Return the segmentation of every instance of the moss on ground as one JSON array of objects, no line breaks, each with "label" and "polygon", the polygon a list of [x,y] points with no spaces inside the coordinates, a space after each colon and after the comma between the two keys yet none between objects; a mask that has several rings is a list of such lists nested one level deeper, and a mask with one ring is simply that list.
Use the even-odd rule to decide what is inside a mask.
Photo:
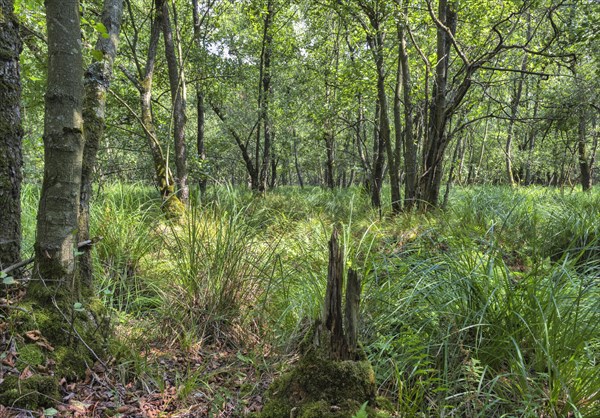
[{"label": "moss on ground", "polygon": [[[279,378],[272,384],[267,393],[267,402],[259,416],[263,418],[286,418],[293,416],[300,418],[311,418],[315,417],[332,418],[352,417],[360,408],[361,403],[367,402],[371,405],[375,405],[375,394],[376,390],[374,372],[369,362],[365,360],[355,361],[336,361],[324,358],[314,351],[306,353],[293,370]],[[377,416],[374,409],[370,408],[369,416]]]},{"label": "moss on ground", "polygon": [[44,364],[45,356],[41,347],[34,344],[26,344],[18,349],[18,356],[17,367],[22,368],[28,366],[32,366],[32,367]]},{"label": "moss on ground", "polygon": [[[21,379],[16,374],[7,376],[0,385],[0,404],[33,410],[54,405],[61,400],[58,390],[60,378],[71,380],[85,377],[85,370],[97,360],[91,350],[97,355],[102,356],[104,343],[103,338],[106,325],[103,320],[107,316],[103,305],[92,299],[75,312],[70,302],[63,304],[62,313],[54,306],[44,303],[44,298],[35,299],[28,296],[19,306],[24,310],[15,310],[10,317],[11,333],[16,336],[34,335],[36,337],[22,337],[27,343],[19,347],[17,352],[16,371],[22,375],[27,366],[32,374],[38,371],[37,366],[46,366],[51,363],[50,370]],[[31,339],[36,343],[29,343]]]},{"label": "moss on ground", "polygon": [[39,409],[41,407],[48,407],[56,405],[61,399],[58,388],[59,388],[58,379],[53,376],[34,375],[26,379],[20,380],[18,376],[7,376],[0,385],[0,405],[15,407],[33,410]]}]

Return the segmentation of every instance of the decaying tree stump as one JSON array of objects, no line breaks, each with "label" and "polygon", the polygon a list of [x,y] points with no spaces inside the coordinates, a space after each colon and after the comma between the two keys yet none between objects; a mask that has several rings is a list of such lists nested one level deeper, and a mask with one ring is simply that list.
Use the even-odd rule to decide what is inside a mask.
[{"label": "decaying tree stump", "polygon": [[[338,230],[334,229],[329,245],[329,261],[327,285],[322,315],[322,322],[318,321],[315,327],[317,337],[314,341],[315,345],[328,351],[330,360],[356,360],[357,344],[357,332],[358,312],[360,301],[360,282],[356,271],[349,269],[346,291],[345,316],[342,315],[342,291],[344,280],[344,261],[342,251],[338,241]],[[327,334],[328,338],[324,342],[321,333]]]},{"label": "decaying tree stump", "polygon": [[307,333],[300,348],[302,357],[292,370],[275,381],[267,393],[267,402],[259,417],[265,418],[352,417],[364,402],[374,406],[376,388],[373,369],[360,348],[357,337],[361,286],[357,272],[349,269],[345,292],[345,305],[343,310],[344,263],[343,252],[339,243],[339,233],[336,227],[329,242],[329,264],[326,293],[321,316]]}]

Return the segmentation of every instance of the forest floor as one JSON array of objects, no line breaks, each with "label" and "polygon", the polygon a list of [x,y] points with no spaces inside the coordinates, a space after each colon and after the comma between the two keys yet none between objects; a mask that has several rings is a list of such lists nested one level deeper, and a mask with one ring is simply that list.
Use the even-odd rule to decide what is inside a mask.
[{"label": "forest floor", "polygon": [[[244,416],[261,410],[263,405],[263,395],[276,374],[272,365],[290,360],[265,351],[259,365],[253,358],[253,354],[227,344],[196,344],[183,350],[172,343],[161,341],[151,344],[143,355],[147,365],[146,371],[127,379],[123,379],[121,365],[113,358],[103,361],[99,361],[87,368],[84,379],[74,381],[60,380],[60,393],[63,399],[57,399],[55,407],[28,410],[0,405],[0,418],[59,417],[116,417],[149,418],[167,417],[178,418],[209,417],[219,418]],[[19,372],[15,366],[19,356],[15,341],[27,341],[37,334],[35,329],[20,336],[12,333],[7,322],[1,322],[0,327],[0,350],[3,354],[0,363],[0,379],[14,373],[21,379],[26,379],[35,372],[27,368]],[[16,308],[25,293],[24,289],[14,290],[0,299],[0,310],[7,310],[6,305]],[[52,364],[47,358],[45,364],[36,368],[35,374],[53,374]],[[156,385],[157,378],[145,380],[143,374],[151,370],[162,375],[160,387]]]}]

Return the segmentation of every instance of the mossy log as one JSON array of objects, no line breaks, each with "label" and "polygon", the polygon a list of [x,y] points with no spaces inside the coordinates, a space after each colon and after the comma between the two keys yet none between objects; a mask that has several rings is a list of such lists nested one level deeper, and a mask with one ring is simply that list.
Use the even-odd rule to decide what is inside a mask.
[{"label": "mossy log", "polygon": [[[300,347],[302,357],[292,370],[275,381],[267,391],[267,402],[259,416],[265,418],[352,417],[366,401],[372,408],[375,402],[376,389],[373,369],[359,345],[357,335],[361,284],[358,275],[353,269],[349,271],[346,287],[345,310],[342,310],[342,302],[344,278],[344,263],[343,254],[339,244],[339,232],[335,229],[329,243],[329,263],[327,288],[321,318],[317,319],[306,335]],[[376,413],[374,409],[369,407],[369,416],[386,416]]]}]

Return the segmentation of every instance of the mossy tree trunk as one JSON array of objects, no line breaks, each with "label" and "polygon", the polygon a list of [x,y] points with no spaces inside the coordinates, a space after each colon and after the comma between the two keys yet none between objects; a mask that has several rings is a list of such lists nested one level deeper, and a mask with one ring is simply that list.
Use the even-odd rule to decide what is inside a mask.
[{"label": "mossy tree trunk", "polygon": [[59,299],[76,297],[81,290],[75,276],[75,254],[84,141],[82,112],[83,96],[83,64],[80,29],[79,0],[47,0],[45,4],[48,36],[48,65],[47,88],[45,100],[44,147],[44,174],[37,220],[37,233],[35,247],[35,268],[29,291],[33,298],[45,304],[55,297]]},{"label": "mossy tree trunk", "polygon": [[13,13],[13,0],[0,0],[0,139],[0,195],[0,250],[0,269],[18,262],[20,258],[20,243],[21,239],[20,218],[21,212],[20,201],[22,154],[21,142],[22,138],[21,117],[20,108],[21,86],[19,68],[19,56],[21,49],[21,42],[18,22]]},{"label": "mossy tree trunk", "polygon": [[[104,0],[102,20],[107,33],[99,34],[95,49],[102,53],[102,57],[95,57],[92,63],[85,72],[84,81],[85,94],[84,98],[83,115],[85,130],[85,143],[82,170],[78,238],[79,243],[90,239],[89,218],[90,201],[92,193],[92,177],[96,162],[97,151],[105,130],[106,108],[106,97],[113,74],[113,63],[116,57],[119,36],[123,11],[123,0]],[[91,288],[92,280],[92,263],[90,251],[84,251],[79,261],[79,269],[84,287]]]}]

